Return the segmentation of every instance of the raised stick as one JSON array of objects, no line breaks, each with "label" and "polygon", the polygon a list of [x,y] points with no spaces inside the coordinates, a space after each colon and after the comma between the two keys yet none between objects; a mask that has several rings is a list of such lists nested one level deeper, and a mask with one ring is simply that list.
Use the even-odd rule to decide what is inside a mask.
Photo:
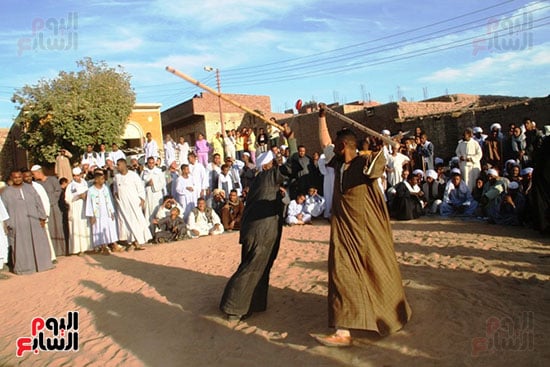
[{"label": "raised stick", "polygon": [[170,66],[166,66],[166,70],[199,87],[217,96],[225,101],[262,120],[267,124],[272,126],[284,132],[284,127],[266,118],[260,114],[255,111],[250,109],[231,99],[213,89],[208,86],[201,83],[195,79],[181,72]]},{"label": "raised stick", "polygon": [[369,128],[346,116],[335,111],[328,107],[323,103],[319,103],[319,107],[325,110],[329,114],[337,118],[370,135],[380,139],[385,142],[399,149],[400,144],[391,139],[384,135],[379,133],[376,131]]}]

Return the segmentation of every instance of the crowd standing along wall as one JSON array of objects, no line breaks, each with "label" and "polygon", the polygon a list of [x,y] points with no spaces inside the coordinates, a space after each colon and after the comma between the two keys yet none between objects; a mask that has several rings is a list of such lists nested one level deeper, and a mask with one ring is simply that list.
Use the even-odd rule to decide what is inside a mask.
[{"label": "crowd standing along wall", "polygon": [[[491,125],[496,122],[502,124],[503,130],[507,130],[509,123],[520,124],[526,116],[536,122],[539,129],[550,124],[550,96],[539,98],[523,98],[488,96],[468,96],[478,98],[469,98],[467,107],[459,103],[459,109],[447,108],[447,112],[427,115],[410,117],[404,113],[400,106],[403,102],[393,103],[366,108],[346,114],[346,116],[378,132],[388,128],[395,135],[399,130],[408,131],[412,136],[415,128],[419,127],[428,134],[428,139],[435,145],[435,155],[448,160],[455,155],[455,150],[465,128],[479,126],[488,134]],[[317,128],[318,124],[318,113],[315,111],[311,113],[297,115],[279,122],[289,122],[295,131],[299,144],[304,144],[309,152],[320,151]],[[333,138],[338,130],[349,125],[329,115],[327,119],[330,134]],[[413,114],[430,112],[422,102],[415,102],[420,105]],[[352,128],[357,132],[359,137],[363,137],[367,135]],[[410,102],[406,102],[410,112]],[[339,113],[343,109],[334,108]],[[436,106],[441,110],[443,106]]]}]

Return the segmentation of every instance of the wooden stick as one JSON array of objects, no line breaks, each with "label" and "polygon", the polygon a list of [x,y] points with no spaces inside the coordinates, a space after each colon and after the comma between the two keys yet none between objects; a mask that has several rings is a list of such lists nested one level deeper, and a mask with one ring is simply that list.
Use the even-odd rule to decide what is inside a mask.
[{"label": "wooden stick", "polygon": [[166,70],[199,87],[217,96],[225,101],[262,120],[267,124],[272,126],[284,132],[284,127],[266,118],[262,115],[244,106],[211,88],[201,83],[195,79],[169,66],[166,66]]},{"label": "wooden stick", "polygon": [[399,143],[384,135],[379,133],[376,131],[369,128],[346,116],[335,111],[328,107],[324,103],[320,103],[318,107],[325,110],[329,114],[337,118],[370,135],[380,139],[390,145],[396,148],[400,147]]}]

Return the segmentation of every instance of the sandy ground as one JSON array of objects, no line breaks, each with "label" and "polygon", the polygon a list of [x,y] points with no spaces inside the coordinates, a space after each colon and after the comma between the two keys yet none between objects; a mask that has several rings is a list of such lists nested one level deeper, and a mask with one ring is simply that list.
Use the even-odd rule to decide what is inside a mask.
[{"label": "sandy ground", "polygon": [[[0,320],[0,366],[334,366],[550,366],[550,240],[526,228],[505,228],[474,221],[425,218],[420,220],[393,223],[395,247],[408,299],[413,309],[413,318],[404,330],[385,338],[367,332],[357,332],[352,348],[337,349],[320,346],[308,334],[327,332],[327,256],[329,227],[323,220],[309,226],[285,227],[279,256],[272,271],[269,309],[246,320],[250,328],[235,330],[228,328],[217,307],[226,282],[239,263],[238,233],[152,246],[145,251],[122,253],[109,256],[96,255],[61,257],[56,269],[32,275],[18,276],[4,273],[0,282],[1,305]],[[79,311],[79,352],[27,352],[20,358],[15,356],[17,337],[31,336],[31,320],[35,317],[65,317],[68,311]],[[269,340],[264,336],[271,331],[289,332],[284,341]]]}]

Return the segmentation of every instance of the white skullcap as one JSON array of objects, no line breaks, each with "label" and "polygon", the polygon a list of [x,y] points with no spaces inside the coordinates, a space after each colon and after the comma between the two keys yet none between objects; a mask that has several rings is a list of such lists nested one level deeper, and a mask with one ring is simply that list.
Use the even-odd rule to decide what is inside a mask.
[{"label": "white skullcap", "polygon": [[248,152],[243,152],[243,155],[249,156],[250,158],[250,153]]},{"label": "white skullcap", "polygon": [[500,124],[498,123],[493,123],[490,127],[490,129],[491,131],[496,128],[496,129],[501,130],[502,128]]},{"label": "white skullcap", "polygon": [[434,180],[438,178],[438,175],[436,171],[432,169],[428,169],[430,170],[427,170],[426,175],[428,177],[430,177],[434,179]]},{"label": "white skullcap", "polygon": [[415,175],[422,175],[422,177],[424,176],[424,172],[420,169],[416,169],[412,172],[414,176]]},{"label": "white skullcap", "polygon": [[452,157],[451,160],[451,162],[459,162],[459,157]]},{"label": "white skullcap", "polygon": [[508,166],[510,164],[517,165],[517,161],[514,159],[510,159],[506,161],[505,166]]},{"label": "white skullcap", "polygon": [[515,181],[512,181],[508,186],[508,188],[514,190],[519,188],[519,183]]},{"label": "white skullcap", "polygon": [[439,164],[443,164],[444,162],[445,161],[441,158],[440,157],[436,157],[434,161],[434,162],[436,165]]},{"label": "white skullcap", "polygon": [[380,132],[384,135],[391,135],[391,132],[389,130],[385,129]]},{"label": "white skullcap", "polygon": [[480,127],[474,127],[473,130],[474,133],[482,133],[483,131],[484,130]]},{"label": "white skullcap", "polygon": [[83,172],[82,171],[80,167],[76,167],[72,169],[72,174],[75,175],[79,175]]},{"label": "white skullcap", "polygon": [[497,177],[498,177],[498,171],[494,169],[490,168],[492,169],[488,169],[487,172],[487,174],[490,175]]},{"label": "white skullcap", "polygon": [[286,150],[288,147],[285,145],[281,145],[280,148],[280,150]]},{"label": "white skullcap", "polygon": [[34,165],[31,167],[31,171],[37,171],[42,169],[43,168],[39,165]]},{"label": "white skullcap", "polygon": [[532,173],[534,169],[532,167],[528,167],[523,169],[522,169],[520,173],[522,176],[525,175],[530,174]]},{"label": "white skullcap", "polygon": [[263,153],[259,155],[256,161],[257,166],[261,169],[263,169],[263,165],[267,164],[271,162],[275,159],[275,157],[274,153],[270,150],[268,151]]},{"label": "white skullcap", "polygon": [[451,174],[461,175],[461,173],[460,169],[456,168],[454,168],[451,170]]}]

